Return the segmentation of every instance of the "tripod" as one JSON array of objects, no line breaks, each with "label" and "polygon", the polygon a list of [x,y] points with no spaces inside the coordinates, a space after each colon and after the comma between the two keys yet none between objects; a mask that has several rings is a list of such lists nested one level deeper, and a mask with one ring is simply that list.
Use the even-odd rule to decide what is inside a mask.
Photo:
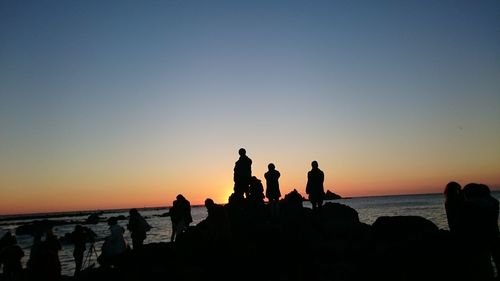
[{"label": "tripod", "polygon": [[91,243],[91,244],[88,251],[86,256],[82,265],[82,269],[86,269],[94,266],[94,263],[92,263],[92,260],[95,255],[95,259],[97,260],[98,256],[95,247],[94,243]]}]

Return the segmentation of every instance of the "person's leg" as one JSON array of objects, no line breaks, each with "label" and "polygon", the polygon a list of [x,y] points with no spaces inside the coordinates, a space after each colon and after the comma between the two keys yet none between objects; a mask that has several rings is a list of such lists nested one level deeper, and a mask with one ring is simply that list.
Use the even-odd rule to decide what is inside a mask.
[{"label": "person's leg", "polygon": [[83,262],[83,252],[77,252],[72,256],[74,256],[75,264],[75,273],[73,274],[77,275],[81,270]]},{"label": "person's leg", "polygon": [[176,234],[177,227],[177,223],[172,223],[172,229],[171,238],[171,242],[174,242]]},{"label": "person's leg", "polygon": [[182,219],[182,220],[178,222],[177,227],[177,236],[182,233],[184,232],[184,231],[187,227],[187,225],[184,219]]},{"label": "person's leg", "polygon": [[321,210],[322,209],[323,201],[321,198],[320,201],[319,199],[317,203],[318,205],[318,210]]},{"label": "person's leg", "polygon": [[310,202],[312,206],[312,210],[315,211],[317,208],[317,202],[313,197],[312,199],[311,197]]},{"label": "person's leg", "polygon": [[137,250],[139,247],[139,239],[136,237],[132,237],[132,242],[133,250]]}]

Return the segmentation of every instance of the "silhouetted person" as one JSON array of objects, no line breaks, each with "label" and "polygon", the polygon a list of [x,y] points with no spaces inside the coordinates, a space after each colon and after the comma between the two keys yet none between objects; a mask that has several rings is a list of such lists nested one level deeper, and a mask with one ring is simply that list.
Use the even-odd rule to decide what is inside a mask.
[{"label": "silhouetted person", "polygon": [[248,199],[250,181],[252,173],[251,169],[252,161],[246,154],[246,150],[240,147],[239,152],[240,158],[236,161],[234,169],[234,192],[236,196],[242,198],[244,194]]},{"label": "silhouetted person", "polygon": [[461,243],[465,252],[465,256],[467,260],[465,271],[470,273],[472,279],[473,276],[475,280],[490,280],[493,276],[493,270],[491,262],[492,256],[496,266],[499,259],[499,234],[498,225],[499,205],[498,201],[490,195],[490,190],[486,185],[471,183],[463,187],[464,201],[463,207],[460,209],[458,225],[458,232],[461,238]]},{"label": "silhouetted person", "polygon": [[123,253],[127,250],[127,244],[123,236],[125,229],[119,225],[116,217],[112,217],[108,219],[108,222],[110,233],[106,238],[102,246],[101,254],[98,258],[99,265],[106,267],[116,265],[120,262],[120,258]]},{"label": "silhouetted person", "polygon": [[85,249],[86,251],[87,234],[84,229],[81,225],[76,225],[73,232],[72,232],[70,237],[71,241],[74,245],[73,255],[75,262],[75,270],[74,275],[77,276],[80,272],[82,268],[83,261],[84,255]]},{"label": "silhouetted person", "polygon": [[459,213],[464,201],[460,184],[456,182],[452,181],[447,184],[444,191],[445,199],[445,207],[447,218],[448,225],[451,232],[455,233],[457,230],[457,226],[459,222]]},{"label": "silhouetted person", "polygon": [[0,265],[3,264],[3,271],[5,280],[11,280],[11,281],[23,279],[23,270],[21,262],[21,258],[24,256],[24,252],[17,243],[16,237],[9,232],[8,232],[2,237],[1,242],[2,246],[0,250]]},{"label": "silhouetted person", "polygon": [[268,199],[271,210],[271,214],[275,219],[279,214],[279,199],[281,195],[279,187],[279,183],[280,173],[275,169],[275,165],[271,162],[268,166],[268,170],[265,174],[266,184],[266,196]]},{"label": "silhouetted person", "polygon": [[207,218],[198,224],[201,228],[204,233],[206,239],[211,242],[219,242],[226,241],[231,238],[231,233],[230,228],[229,219],[224,206],[217,204],[211,199],[208,197],[205,201],[205,206],[207,210]]},{"label": "silhouetted person", "polygon": [[127,227],[131,233],[131,237],[133,246],[133,249],[138,249],[142,246],[144,241],[146,237],[146,232],[152,228],[145,219],[141,215],[136,208],[129,210],[129,216],[130,214],[129,221]]},{"label": "silhouetted person", "polygon": [[492,258],[495,264],[497,271],[497,279],[500,279],[500,232],[498,223],[499,215],[499,201],[491,195],[491,192],[488,186],[483,184],[479,184],[478,188],[480,189],[481,196],[485,197],[484,198],[486,207],[488,211],[487,222],[488,242]]},{"label": "silhouetted person", "polygon": [[45,260],[44,254],[45,250],[44,249],[44,244],[42,241],[42,233],[36,231],[33,235],[33,244],[30,249],[30,255],[28,260],[27,265],[28,272],[30,276],[43,276],[44,266],[44,258]]},{"label": "silhouetted person", "polygon": [[50,280],[59,280],[61,277],[61,265],[59,257],[59,252],[62,248],[58,238],[53,232],[52,228],[49,228],[46,232],[45,239],[43,247],[45,252],[45,260],[46,258],[45,269],[46,276]]},{"label": "silhouetted person", "polygon": [[309,196],[309,199],[312,205],[313,211],[321,208],[324,198],[325,194],[323,185],[324,181],[324,173],[319,169],[317,161],[313,161],[311,164],[312,168],[308,173],[308,179],[306,187],[306,192]]},{"label": "silhouetted person", "polygon": [[250,180],[249,193],[249,198],[251,202],[256,203],[263,203],[264,197],[264,189],[260,179],[254,176],[252,176]]},{"label": "silhouetted person", "polygon": [[190,203],[183,195],[179,194],[174,201],[172,207],[169,212],[172,224],[172,231],[171,240],[173,243],[176,239],[176,237],[186,229],[192,221],[191,211],[191,207]]}]

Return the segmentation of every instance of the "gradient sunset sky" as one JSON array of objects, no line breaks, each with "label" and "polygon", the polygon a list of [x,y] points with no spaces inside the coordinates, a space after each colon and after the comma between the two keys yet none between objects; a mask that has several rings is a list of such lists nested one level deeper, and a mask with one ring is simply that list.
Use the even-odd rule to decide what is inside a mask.
[{"label": "gradient sunset sky", "polygon": [[448,181],[485,183],[494,188],[500,188],[500,1],[179,1],[26,1],[6,0],[0,3],[0,214],[158,206],[169,206],[177,194],[181,193],[195,205],[210,197],[221,203],[226,202],[233,188],[232,172],[239,148],[244,146],[253,162],[253,174],[264,181],[267,164],[272,162],[281,173],[280,186],[283,195],[295,188],[303,194],[311,161],[316,159],[325,174],[325,188],[345,196],[355,196],[441,192]]}]

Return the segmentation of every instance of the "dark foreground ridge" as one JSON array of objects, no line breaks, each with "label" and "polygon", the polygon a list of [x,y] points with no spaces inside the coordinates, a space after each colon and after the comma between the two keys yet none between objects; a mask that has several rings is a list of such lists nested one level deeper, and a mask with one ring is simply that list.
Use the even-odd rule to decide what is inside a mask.
[{"label": "dark foreground ridge", "polygon": [[[256,204],[245,199],[220,206],[220,212],[179,234],[175,242],[146,244],[142,248],[126,251],[113,267],[91,267],[83,270],[78,277],[63,277],[64,280],[292,280],[489,280],[479,278],[484,270],[477,261],[482,257],[486,259],[485,253],[473,253],[465,251],[460,246],[458,238],[446,230],[441,230],[429,220],[416,216],[379,217],[372,225],[361,223],[356,210],[343,204],[327,202],[321,210],[314,211],[302,206],[302,196],[294,190],[280,201],[280,218],[273,217],[267,204]],[[34,276],[24,280],[41,280]],[[4,276],[0,280],[10,280]],[[473,261],[470,254],[475,254]]]},{"label": "dark foreground ridge", "polygon": [[[480,278],[484,270],[478,262],[471,262],[471,253],[461,249],[458,238],[446,230],[441,230],[429,220],[416,216],[379,217],[371,226],[360,222],[357,211],[346,205],[329,202],[324,205],[321,212],[302,207],[302,197],[295,191],[287,195],[280,203],[281,216],[278,220],[270,215],[269,206],[265,204],[254,204],[246,200],[230,203],[222,207],[228,217],[215,217],[209,218],[179,234],[176,242],[146,244],[140,249],[126,251],[114,267],[87,268],[75,280],[356,280],[488,280]],[[475,259],[485,257],[484,253],[475,253]]]}]

